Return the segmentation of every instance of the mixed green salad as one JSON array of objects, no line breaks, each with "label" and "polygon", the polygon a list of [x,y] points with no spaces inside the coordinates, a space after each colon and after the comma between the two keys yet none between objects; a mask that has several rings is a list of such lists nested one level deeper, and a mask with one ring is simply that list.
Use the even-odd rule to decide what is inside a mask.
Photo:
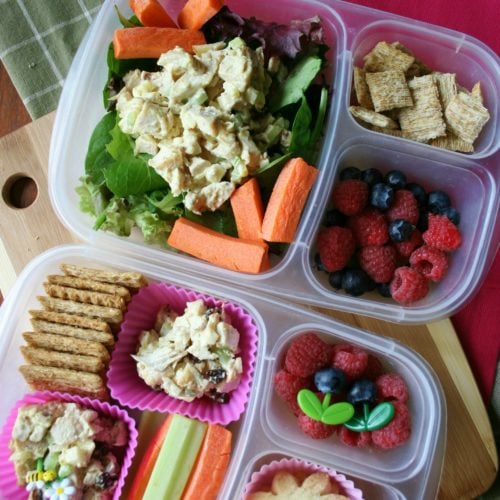
[{"label": "mixed green salad", "polygon": [[[91,135],[85,162],[85,173],[77,190],[80,197],[80,209],[95,218],[94,228],[113,232],[121,236],[129,236],[134,227],[140,228],[146,242],[164,245],[175,220],[181,216],[226,234],[236,236],[236,227],[230,205],[227,201],[236,187],[251,177],[257,177],[264,202],[268,199],[281,168],[287,159],[299,155],[311,164],[315,161],[328,102],[328,87],[324,79],[327,51],[320,19],[316,17],[283,25],[242,17],[224,7],[202,27],[207,44],[193,47],[193,54],[178,47],[165,53],[158,59],[115,59],[112,43],[107,54],[108,78],[102,95],[106,112]],[[141,26],[137,18],[126,19],[118,12],[123,27]]]}]

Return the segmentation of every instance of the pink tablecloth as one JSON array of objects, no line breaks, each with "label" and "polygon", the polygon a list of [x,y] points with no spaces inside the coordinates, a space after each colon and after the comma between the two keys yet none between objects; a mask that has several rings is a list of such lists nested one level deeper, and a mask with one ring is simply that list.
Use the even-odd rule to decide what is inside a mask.
[{"label": "pink tablecloth", "polygon": [[[489,402],[491,398],[500,347],[500,253],[491,268],[481,288],[472,301],[454,316],[452,320],[485,401]],[[485,43],[498,54],[500,53],[500,38],[499,34],[500,18],[500,0],[349,0],[353,3],[388,11],[401,15],[450,28],[471,35]]]}]

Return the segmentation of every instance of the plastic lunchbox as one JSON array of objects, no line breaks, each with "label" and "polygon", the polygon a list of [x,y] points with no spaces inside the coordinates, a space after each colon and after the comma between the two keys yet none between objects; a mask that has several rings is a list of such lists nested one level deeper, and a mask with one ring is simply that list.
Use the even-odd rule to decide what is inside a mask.
[{"label": "plastic lunchbox", "polygon": [[[252,292],[234,289],[226,284],[187,275],[177,270],[168,270],[157,265],[86,245],[72,245],[54,248],[37,257],[22,272],[0,311],[0,382],[2,386],[2,404],[0,408],[0,427],[4,423],[10,410],[28,389],[17,368],[23,362],[19,347],[23,343],[22,332],[30,328],[28,310],[38,307],[36,296],[43,292],[42,283],[47,275],[58,272],[61,263],[141,272],[151,281],[173,284],[238,305],[251,315],[258,330],[258,347],[253,379],[247,404],[243,415],[228,427],[233,433],[232,457],[219,498],[230,500],[240,498],[252,474],[263,465],[282,458],[296,458],[334,469],[350,478],[367,498],[396,499],[404,498],[421,499],[434,498],[437,493],[442,468],[446,436],[446,408],[443,393],[436,376],[420,356],[398,343],[343,324],[310,310],[270,297],[257,297]],[[410,395],[409,404],[412,420],[412,435],[408,442],[397,448],[385,451],[346,447],[334,438],[318,441],[307,438],[298,428],[291,412],[274,393],[271,381],[274,373],[279,369],[284,350],[294,337],[303,332],[312,330],[331,343],[349,343],[363,348],[378,357],[387,371],[396,371],[406,380]]]},{"label": "plastic lunchbox", "polygon": [[[83,161],[91,132],[104,112],[101,101],[101,90],[107,74],[105,55],[113,30],[119,25],[113,3],[126,13],[130,13],[125,0],[104,4],[73,64],[62,94],[52,139],[49,166],[49,186],[52,203],[59,217],[69,229],[91,245],[112,249],[117,253],[136,255],[151,262],[188,269],[192,272],[306,303],[367,315],[395,322],[411,323],[428,322],[451,314],[464,304],[478,286],[497,248],[498,176],[500,170],[499,135],[499,107],[500,71],[498,59],[488,47],[471,37],[443,28],[336,0],[283,0],[273,3],[227,1],[228,6],[241,15],[282,22],[317,15],[321,17],[327,41],[330,46],[328,76],[331,83],[332,94],[321,153],[317,165],[320,171],[303,213],[295,240],[281,257],[274,256],[271,269],[256,276],[226,270],[185,255],[145,244],[139,234],[124,238],[91,229],[93,222],[78,209],[78,197],[74,190],[83,171]],[[451,269],[443,281],[424,299],[411,306],[402,306],[373,292],[362,297],[353,297],[335,291],[327,285],[325,275],[314,270],[315,239],[336,177],[341,168],[351,164],[364,168],[402,169],[411,181],[421,183],[429,189],[444,189],[449,193],[455,206],[461,213],[464,245],[452,255]],[[352,69],[377,41],[401,41],[434,70],[456,72],[459,83],[469,88],[479,80],[491,117],[477,141],[475,154],[466,155],[370,131],[355,122],[348,111],[351,89]]]}]

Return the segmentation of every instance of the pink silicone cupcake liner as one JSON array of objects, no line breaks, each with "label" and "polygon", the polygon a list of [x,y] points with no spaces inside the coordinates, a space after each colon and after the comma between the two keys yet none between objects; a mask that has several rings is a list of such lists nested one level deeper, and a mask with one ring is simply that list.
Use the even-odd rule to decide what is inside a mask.
[{"label": "pink silicone cupcake liner", "polygon": [[135,421],[123,410],[118,407],[108,403],[79,396],[54,392],[43,391],[28,394],[22,399],[18,401],[8,416],[0,434],[0,465],[2,469],[0,476],[0,498],[11,500],[26,500],[28,494],[24,486],[18,486],[14,466],[10,459],[11,452],[9,444],[19,408],[29,404],[39,404],[55,400],[76,403],[95,410],[101,414],[124,421],[128,428],[129,434],[128,446],[123,458],[119,477],[113,495],[113,500],[119,500],[126,476],[134,455],[138,436]]},{"label": "pink silicone cupcake liner", "polygon": [[332,481],[336,482],[339,486],[341,495],[347,496],[350,500],[362,500],[363,496],[362,491],[355,487],[353,482],[341,474],[333,470],[310,462],[293,458],[287,459],[283,459],[274,461],[261,467],[259,471],[253,473],[248,484],[244,490],[243,499],[246,500],[250,494],[259,491],[270,489],[273,477],[280,471],[287,471],[293,474],[311,474],[317,472],[323,472],[329,475]]},{"label": "pink silicone cupcake liner", "polygon": [[[248,400],[255,364],[257,348],[257,327],[250,314],[237,305],[219,300],[190,290],[163,283],[154,283],[140,289],[130,302],[112,357],[108,374],[108,383],[112,396],[123,405],[133,408],[179,414],[211,423],[225,425],[239,419]],[[157,391],[146,385],[137,373],[136,363],[131,355],[136,352],[139,336],[142,331],[152,329],[159,307],[169,305],[171,309],[182,315],[187,303],[201,298],[210,307],[223,307],[232,324],[240,333],[240,355],[242,359],[243,373],[239,385],[231,394],[229,402],[225,404],[218,403],[208,398],[200,398],[191,402],[187,402],[173,398],[161,391]]]}]

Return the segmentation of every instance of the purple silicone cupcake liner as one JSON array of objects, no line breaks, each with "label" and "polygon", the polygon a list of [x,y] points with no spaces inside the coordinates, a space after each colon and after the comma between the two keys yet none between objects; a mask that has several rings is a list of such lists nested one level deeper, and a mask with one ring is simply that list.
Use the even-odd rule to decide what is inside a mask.
[{"label": "purple silicone cupcake liner", "polygon": [[137,443],[138,434],[134,420],[122,409],[109,403],[78,396],[56,392],[43,391],[28,394],[16,403],[7,418],[0,435],[0,465],[3,471],[0,477],[0,497],[10,500],[25,500],[28,494],[24,486],[18,486],[13,462],[10,459],[11,452],[9,444],[19,409],[27,404],[40,404],[55,400],[76,403],[85,407],[94,409],[101,414],[122,420],[127,426],[129,434],[128,446],[121,465],[120,472],[116,487],[113,493],[113,500],[118,500],[125,482],[126,475],[132,461]]},{"label": "purple silicone cupcake liner", "polygon": [[[131,300],[112,356],[108,373],[108,383],[112,396],[123,405],[133,408],[179,414],[211,423],[225,425],[239,419],[247,403],[254,371],[257,348],[257,327],[251,315],[238,305],[224,301],[186,289],[163,283],[153,283],[141,289]],[[180,314],[184,312],[186,302],[202,299],[208,307],[223,307],[233,326],[240,334],[239,354],[242,358],[243,372],[239,386],[230,393],[230,401],[225,404],[218,403],[208,398],[198,398],[191,402],[179,400],[151,388],[139,377],[135,362],[131,355],[135,353],[140,333],[153,328],[158,310],[162,305],[169,305],[171,309]]]},{"label": "purple silicone cupcake liner", "polygon": [[362,500],[363,496],[362,491],[355,487],[353,482],[334,470],[310,462],[292,458],[284,458],[284,459],[273,461],[261,467],[259,471],[253,473],[243,493],[243,499],[246,500],[250,494],[259,491],[269,491],[271,486],[272,480],[279,471],[287,471],[295,475],[302,475],[305,473],[308,475],[318,472],[323,472],[327,474],[333,482],[337,483],[341,494],[352,500]]}]

